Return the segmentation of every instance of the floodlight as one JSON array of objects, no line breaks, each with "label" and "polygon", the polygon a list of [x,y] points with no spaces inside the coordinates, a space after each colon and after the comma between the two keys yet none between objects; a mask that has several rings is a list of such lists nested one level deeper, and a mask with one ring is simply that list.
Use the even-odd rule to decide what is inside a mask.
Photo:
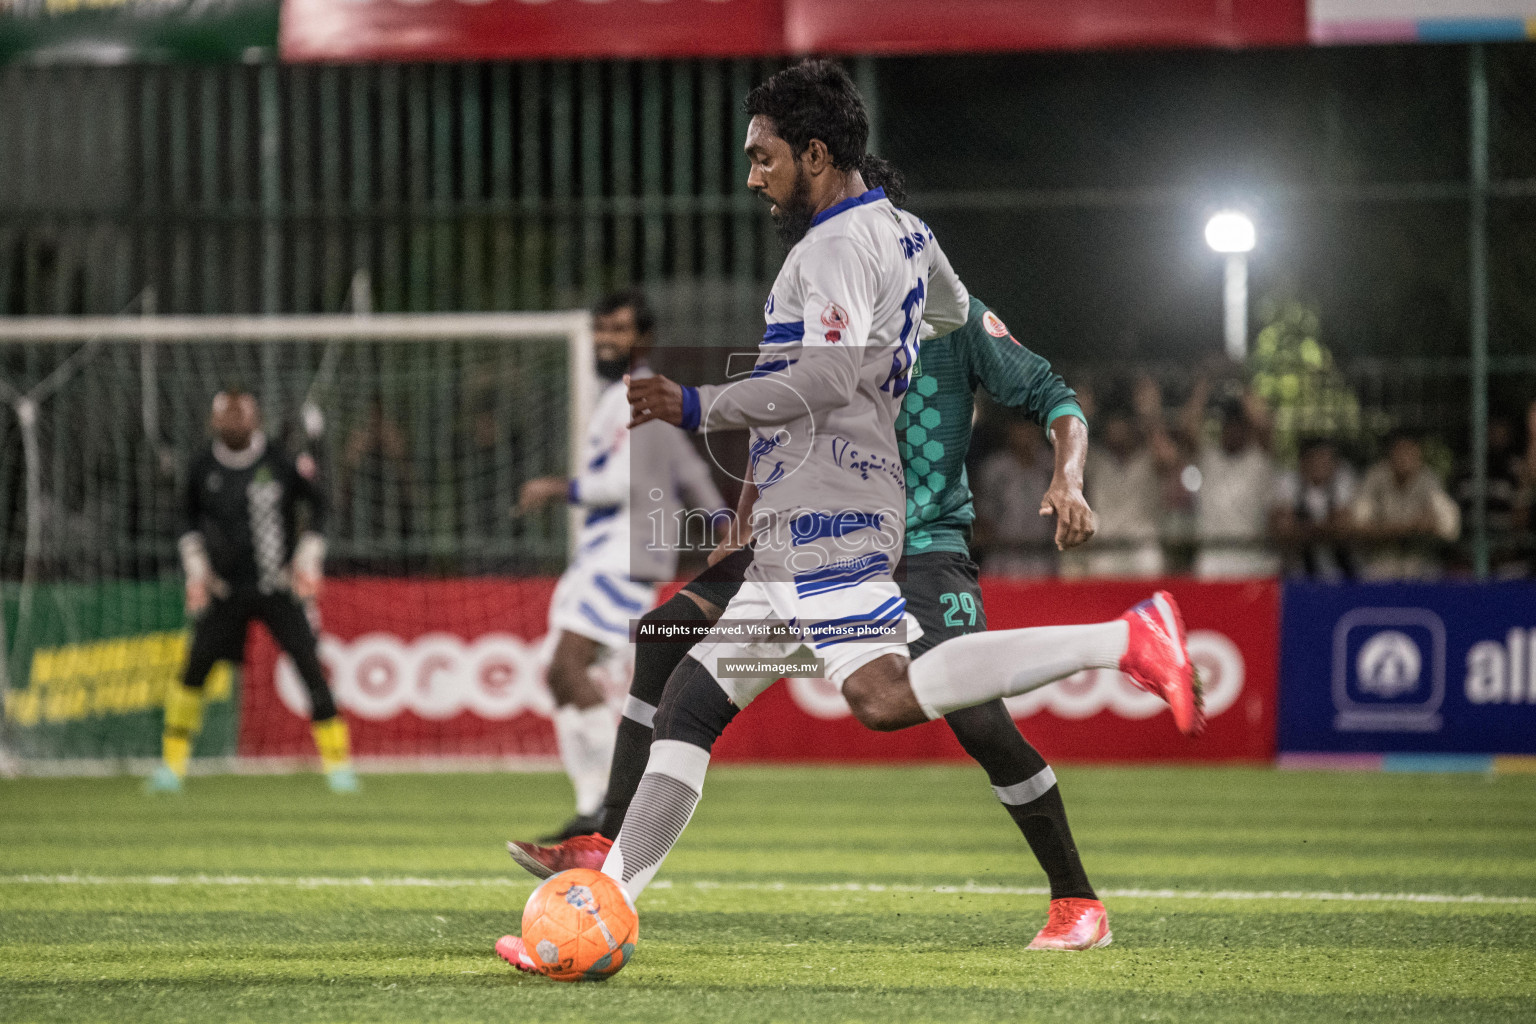
[{"label": "floodlight", "polygon": [[1252,220],[1240,211],[1220,211],[1210,218],[1205,228],[1205,240],[1214,251],[1225,254],[1246,253],[1254,249],[1256,241],[1256,231]]}]

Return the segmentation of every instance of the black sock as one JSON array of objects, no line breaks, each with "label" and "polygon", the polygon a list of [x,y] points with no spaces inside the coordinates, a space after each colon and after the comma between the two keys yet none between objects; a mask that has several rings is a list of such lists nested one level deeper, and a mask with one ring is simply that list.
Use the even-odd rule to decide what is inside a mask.
[{"label": "black sock", "polygon": [[611,840],[617,837],[648,760],[654,730],[626,716],[621,718],[617,733],[607,792],[604,799],[602,820],[598,833]]},{"label": "black sock", "polygon": [[[616,839],[609,858],[616,858],[620,879],[632,894],[638,896],[635,880],[643,888],[685,829],[701,797],[709,750],[739,711],[701,662],[688,656],[669,679],[655,719],[655,738],[651,760],[633,799],[634,816]],[[700,761],[695,751],[704,753]]]},{"label": "black sock", "polygon": [[1018,826],[1048,877],[1052,899],[1069,898],[1098,899],[1088,879],[1075,846],[1058,786],[1053,784],[1044,794],[1031,802],[1019,805],[1003,805]]},{"label": "black sock", "polygon": [[[599,833],[609,839],[616,838],[647,764],[653,732],[651,720],[660,704],[668,679],[694,644],[693,638],[676,640],[649,640],[636,643],[635,669],[625,714],[619,725]],[[691,599],[680,593],[642,617],[641,623],[705,622],[707,618],[702,609]]]},{"label": "black sock", "polygon": [[1000,800],[1023,834],[1047,876],[1053,898],[1096,898],[1074,843],[1054,774],[1038,751],[1023,738],[1000,699],[947,714],[944,718],[969,755],[985,770]]}]

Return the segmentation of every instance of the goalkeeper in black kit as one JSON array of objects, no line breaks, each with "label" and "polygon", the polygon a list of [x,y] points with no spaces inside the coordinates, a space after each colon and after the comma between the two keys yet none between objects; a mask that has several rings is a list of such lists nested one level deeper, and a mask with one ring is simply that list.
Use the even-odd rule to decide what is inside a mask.
[{"label": "goalkeeper in black kit", "polygon": [[[255,618],[265,623],[278,645],[292,660],[310,695],[315,740],[330,788],[336,792],[355,792],[358,783],[350,762],[348,729],[338,711],[317,654],[317,638],[304,607],[318,596],[324,555],[324,504],[311,458],[293,459],[268,446],[256,398],[237,389],[225,389],[214,398],[211,418],[212,444],[190,463],[183,502],[184,525],[179,547],[186,578],[186,608],[193,621],[193,636],[182,680],[166,698],[162,763],[146,784],[150,792],[179,792],[202,717],[204,683],[216,661],[241,659],[248,625]],[[308,509],[304,532],[298,533],[300,504]]]}]

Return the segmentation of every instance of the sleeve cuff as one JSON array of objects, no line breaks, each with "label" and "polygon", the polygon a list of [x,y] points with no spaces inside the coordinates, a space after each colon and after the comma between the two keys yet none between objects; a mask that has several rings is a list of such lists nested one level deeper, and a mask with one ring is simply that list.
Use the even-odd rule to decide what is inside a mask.
[{"label": "sleeve cuff", "polygon": [[1065,415],[1077,418],[1087,427],[1088,423],[1085,415],[1078,404],[1074,402],[1064,402],[1053,408],[1045,417],[1044,424],[1047,430],[1055,420]]},{"label": "sleeve cuff", "polygon": [[580,504],[581,501],[579,493],[578,480],[573,478],[568,482],[567,493],[567,500],[569,504]]},{"label": "sleeve cuff", "polygon": [[319,576],[322,571],[326,548],[324,536],[314,532],[305,532],[300,538],[293,557],[293,567],[295,571]]},{"label": "sleeve cuff", "polygon": [[687,431],[695,432],[699,429],[701,417],[701,406],[699,393],[696,387],[682,386],[682,417],[681,428]]},{"label": "sleeve cuff", "polygon": [[212,576],[211,562],[207,554],[203,534],[198,531],[189,531],[178,540],[178,547],[184,571],[189,580],[209,580]]}]

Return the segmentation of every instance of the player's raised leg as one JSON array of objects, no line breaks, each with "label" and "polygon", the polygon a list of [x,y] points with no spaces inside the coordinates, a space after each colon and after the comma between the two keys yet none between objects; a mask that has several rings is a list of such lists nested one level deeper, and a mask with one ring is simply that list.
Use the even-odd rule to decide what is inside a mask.
[{"label": "player's raised leg", "polygon": [[989,700],[1022,694],[1074,673],[1095,668],[1123,671],[1142,687],[1168,701],[1179,731],[1192,735],[1203,731],[1204,719],[1181,614],[1171,594],[1160,591],[1113,621],[1093,624],[1026,628],[973,634],[946,643],[910,663],[894,657],[864,666],[848,679],[843,692],[857,718],[866,726],[881,731],[901,729]]}]

